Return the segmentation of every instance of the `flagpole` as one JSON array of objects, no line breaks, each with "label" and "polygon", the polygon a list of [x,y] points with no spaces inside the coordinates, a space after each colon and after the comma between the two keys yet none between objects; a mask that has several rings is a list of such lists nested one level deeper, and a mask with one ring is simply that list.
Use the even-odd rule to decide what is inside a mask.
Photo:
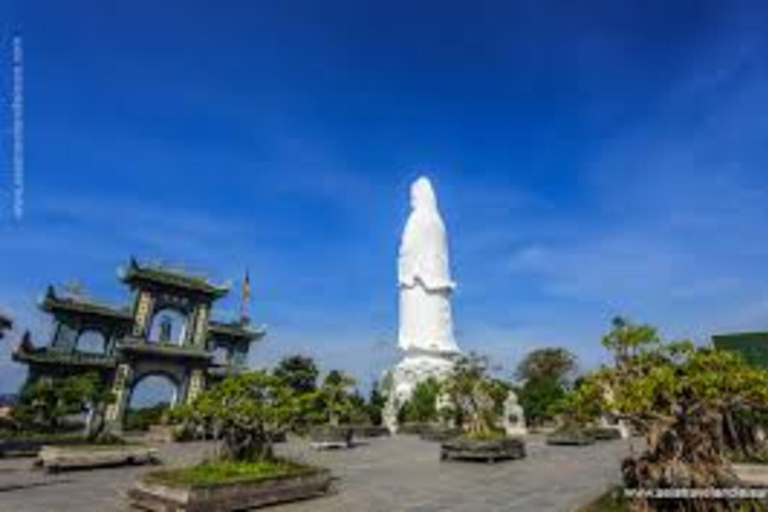
[{"label": "flagpole", "polygon": [[248,324],[250,320],[248,313],[248,308],[250,297],[250,282],[249,273],[247,269],[246,270],[245,275],[242,286],[241,297],[241,304],[240,319],[242,324]]}]

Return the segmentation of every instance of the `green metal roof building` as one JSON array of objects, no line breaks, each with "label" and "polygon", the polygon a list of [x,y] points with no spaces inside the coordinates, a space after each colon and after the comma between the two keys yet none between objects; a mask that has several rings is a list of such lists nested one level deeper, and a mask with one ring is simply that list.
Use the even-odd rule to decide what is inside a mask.
[{"label": "green metal roof building", "polygon": [[739,353],[748,364],[764,369],[768,370],[768,331],[762,332],[745,332],[713,335],[712,340],[715,347],[720,350],[731,350]]}]

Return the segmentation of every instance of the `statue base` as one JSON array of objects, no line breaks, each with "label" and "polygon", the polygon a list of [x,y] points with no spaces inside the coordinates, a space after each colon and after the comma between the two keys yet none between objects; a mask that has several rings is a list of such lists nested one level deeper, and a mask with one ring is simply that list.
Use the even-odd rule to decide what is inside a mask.
[{"label": "statue base", "polygon": [[389,398],[384,411],[384,423],[393,434],[397,431],[397,415],[403,404],[409,400],[417,384],[430,378],[441,380],[447,377],[454,367],[455,360],[459,353],[414,351],[407,351],[404,357],[391,371],[391,386],[389,394]]}]

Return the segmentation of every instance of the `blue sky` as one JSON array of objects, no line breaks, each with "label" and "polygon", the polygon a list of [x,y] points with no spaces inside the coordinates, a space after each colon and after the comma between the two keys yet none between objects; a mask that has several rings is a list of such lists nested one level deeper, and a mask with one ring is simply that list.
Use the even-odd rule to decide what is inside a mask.
[{"label": "blue sky", "polygon": [[[486,353],[508,369],[534,346],[561,345],[575,351],[586,369],[602,360],[599,337],[617,312],[659,325],[667,336],[702,339],[719,330],[768,328],[768,72],[767,9],[745,2],[408,2],[312,1],[270,2],[50,2],[17,0],[0,6],[4,69],[8,70],[11,31],[21,32],[25,54],[25,212],[20,223],[11,218],[8,140],[4,144],[0,213],[0,306],[42,343],[49,327],[34,303],[47,284],[79,279],[91,296],[118,303],[128,299],[114,272],[130,255],[184,265],[218,280],[239,280],[247,267],[252,277],[252,317],[269,328],[268,340],[250,354],[253,365],[265,365],[297,350],[317,356],[325,367],[346,368],[366,383],[395,360],[396,308],[395,261],[399,234],[408,212],[408,184],[422,172],[433,179],[449,232],[454,276],[459,283],[454,304],[460,346]],[[14,391],[24,374],[8,357],[17,334],[0,349],[0,391]],[[9,80],[4,79],[4,122],[9,126]],[[221,307],[236,310],[235,296]]]}]

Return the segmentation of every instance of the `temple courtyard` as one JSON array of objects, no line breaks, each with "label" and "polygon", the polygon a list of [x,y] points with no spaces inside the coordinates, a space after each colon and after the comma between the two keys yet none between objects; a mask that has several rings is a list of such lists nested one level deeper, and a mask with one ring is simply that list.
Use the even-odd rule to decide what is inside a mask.
[{"label": "temple courtyard", "polygon": [[[438,445],[411,436],[371,439],[351,450],[315,451],[304,441],[297,440],[281,445],[279,451],[296,459],[331,468],[337,479],[334,493],[323,498],[267,508],[276,512],[545,512],[572,511],[618,480],[620,459],[628,453],[629,447],[625,441],[611,441],[584,447],[546,446],[541,436],[528,436],[528,458],[521,460],[492,464],[461,462],[439,462]],[[0,512],[103,512],[132,510],[123,496],[138,475],[152,467],[121,467],[50,474],[32,469],[32,460],[27,458],[0,459]],[[214,447],[210,443],[158,444],[165,467],[199,461]]]}]

